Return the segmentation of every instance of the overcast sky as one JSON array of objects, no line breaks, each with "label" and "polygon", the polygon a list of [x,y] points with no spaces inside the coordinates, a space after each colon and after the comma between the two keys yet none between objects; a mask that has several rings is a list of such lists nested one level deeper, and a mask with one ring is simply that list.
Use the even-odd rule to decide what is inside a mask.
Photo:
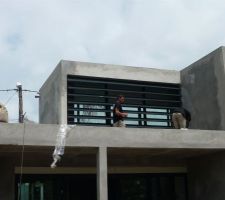
[{"label": "overcast sky", "polygon": [[[217,48],[225,45],[225,0],[219,0],[0,0],[0,89],[8,89],[15,88],[17,80],[23,84],[23,89],[38,90],[61,59],[90,62],[168,69],[180,70]],[[17,122],[18,114],[18,100],[16,92],[0,92],[0,102],[7,103],[10,122]],[[32,93],[24,93],[24,111],[29,119],[38,122],[38,101]]]}]

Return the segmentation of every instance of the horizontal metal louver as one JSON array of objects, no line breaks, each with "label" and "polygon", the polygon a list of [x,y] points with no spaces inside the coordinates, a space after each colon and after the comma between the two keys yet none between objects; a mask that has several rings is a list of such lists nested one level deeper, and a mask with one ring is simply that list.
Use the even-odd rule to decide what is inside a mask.
[{"label": "horizontal metal louver", "polygon": [[102,126],[111,126],[113,122],[112,116],[113,118],[112,110],[117,96],[121,94],[125,96],[126,101],[123,107],[124,111],[128,112],[128,116],[125,120],[125,124],[129,127],[158,127],[171,128],[171,112],[173,108],[181,106],[181,95],[180,84],[161,83],[127,80],[103,78],[69,75],[67,77],[67,101],[68,107],[67,116],[68,124],[72,124]]}]

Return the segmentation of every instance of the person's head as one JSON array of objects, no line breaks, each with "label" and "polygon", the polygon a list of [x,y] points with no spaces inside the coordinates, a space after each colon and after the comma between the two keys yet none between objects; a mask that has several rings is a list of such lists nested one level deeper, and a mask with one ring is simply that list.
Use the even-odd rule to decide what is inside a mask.
[{"label": "person's head", "polygon": [[125,97],[123,95],[119,95],[117,99],[122,105],[125,101]]}]

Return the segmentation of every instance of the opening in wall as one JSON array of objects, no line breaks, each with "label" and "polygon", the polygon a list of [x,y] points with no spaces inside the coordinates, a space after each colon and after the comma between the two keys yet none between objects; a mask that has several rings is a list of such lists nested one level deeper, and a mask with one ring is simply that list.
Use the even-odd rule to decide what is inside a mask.
[{"label": "opening in wall", "polygon": [[90,125],[99,126],[111,126],[113,122],[112,109],[118,95],[123,94],[125,97],[126,101],[123,107],[124,111],[128,113],[128,117],[124,120],[128,127],[156,127],[170,128],[172,127],[171,116],[172,109],[181,106],[181,93],[179,84],[162,83],[138,81],[92,77],[82,76],[68,75],[67,80],[67,100],[68,108],[67,115],[68,124]]}]

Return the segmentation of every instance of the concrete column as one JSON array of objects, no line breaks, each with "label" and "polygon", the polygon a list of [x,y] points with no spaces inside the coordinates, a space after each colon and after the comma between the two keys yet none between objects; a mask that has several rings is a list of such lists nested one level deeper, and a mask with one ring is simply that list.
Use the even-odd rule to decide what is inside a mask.
[{"label": "concrete column", "polygon": [[108,200],[108,181],[107,164],[107,148],[105,147],[99,147],[97,154],[97,199],[100,200]]}]

